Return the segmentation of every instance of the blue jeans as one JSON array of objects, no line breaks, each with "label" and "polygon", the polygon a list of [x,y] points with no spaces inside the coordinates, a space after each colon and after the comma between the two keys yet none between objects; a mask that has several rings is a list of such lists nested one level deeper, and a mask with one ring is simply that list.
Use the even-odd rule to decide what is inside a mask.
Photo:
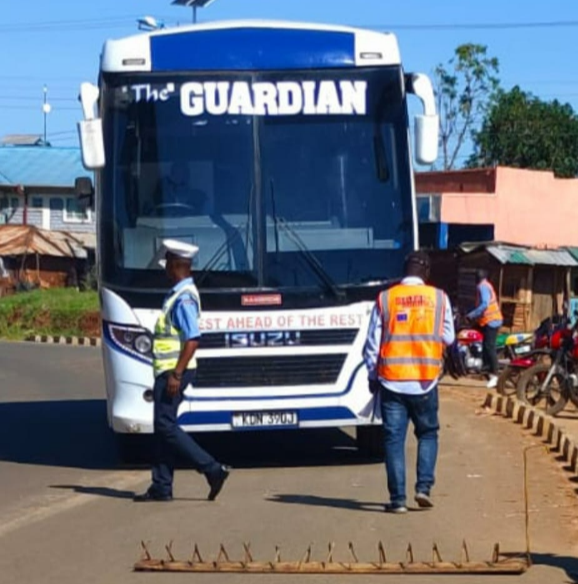
[{"label": "blue jeans", "polygon": [[154,459],[152,471],[152,485],[150,490],[159,496],[172,495],[172,488],[176,456],[179,455],[186,459],[199,472],[207,474],[216,471],[220,466],[211,455],[204,450],[194,441],[192,437],[182,430],[177,422],[177,412],[183,398],[183,390],[194,381],[195,371],[184,372],[181,384],[180,391],[175,397],[170,397],[165,390],[169,373],[164,373],[155,379],[154,390]]},{"label": "blue jeans", "polygon": [[436,481],[434,475],[438,449],[438,435],[439,427],[438,410],[439,406],[437,385],[435,388],[423,395],[408,395],[396,393],[384,388],[381,395],[382,401],[382,413],[385,435],[385,463],[387,475],[387,481],[391,504],[395,506],[402,506],[406,504],[406,483],[405,444],[409,420],[414,424],[414,430],[418,443],[416,492],[428,494]]}]

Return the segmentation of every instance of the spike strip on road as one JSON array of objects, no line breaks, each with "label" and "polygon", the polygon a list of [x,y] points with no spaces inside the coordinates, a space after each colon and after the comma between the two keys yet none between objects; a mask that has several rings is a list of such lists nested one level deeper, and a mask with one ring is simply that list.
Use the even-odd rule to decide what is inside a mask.
[{"label": "spike strip on road", "polygon": [[140,543],[144,551],[142,559],[134,565],[134,570],[141,572],[145,571],[215,573],[264,573],[297,574],[458,574],[523,574],[530,566],[527,556],[512,557],[501,554],[499,544],[495,544],[491,561],[483,562],[471,561],[465,540],[461,548],[461,560],[457,562],[443,561],[438,544],[434,542],[432,548],[432,560],[428,562],[415,561],[412,544],[408,544],[405,562],[388,562],[384,545],[381,540],[377,546],[378,558],[377,562],[360,562],[353,543],[348,544],[349,554],[353,561],[339,561],[334,559],[335,543],[330,543],[325,561],[312,561],[312,544],[308,547],[300,561],[282,561],[280,547],[275,547],[275,561],[256,561],[252,556],[249,543],[243,543],[244,558],[240,561],[231,560],[225,547],[221,543],[216,561],[204,560],[196,543],[190,561],[180,561],[175,559],[172,549],[172,542],[165,546],[167,559],[154,559],[144,541]]}]

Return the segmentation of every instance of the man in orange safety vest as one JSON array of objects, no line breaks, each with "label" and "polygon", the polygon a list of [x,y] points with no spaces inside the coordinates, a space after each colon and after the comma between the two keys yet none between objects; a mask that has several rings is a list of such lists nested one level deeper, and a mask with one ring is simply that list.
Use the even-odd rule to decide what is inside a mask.
[{"label": "man in orange safety vest", "polygon": [[426,284],[430,271],[429,256],[424,252],[412,252],[406,257],[403,281],[380,294],[373,310],[363,354],[368,373],[370,390],[381,398],[381,408],[385,437],[385,461],[390,501],[385,510],[394,513],[407,513],[406,492],[405,444],[409,421],[412,421],[418,441],[417,480],[415,487],[415,500],[419,507],[426,508],[434,506],[430,494],[435,481],[435,468],[437,459],[439,422],[438,415],[438,381],[442,373],[444,347],[452,343],[455,337],[452,311],[448,297],[443,291]]},{"label": "man in orange safety vest", "polygon": [[483,334],[483,354],[484,360],[488,367],[490,376],[487,386],[489,388],[496,388],[498,380],[498,360],[496,346],[498,332],[503,322],[503,318],[495,291],[492,285],[488,279],[488,272],[483,269],[477,269],[476,274],[477,293],[476,296],[476,308],[466,315],[468,319],[477,321]]}]

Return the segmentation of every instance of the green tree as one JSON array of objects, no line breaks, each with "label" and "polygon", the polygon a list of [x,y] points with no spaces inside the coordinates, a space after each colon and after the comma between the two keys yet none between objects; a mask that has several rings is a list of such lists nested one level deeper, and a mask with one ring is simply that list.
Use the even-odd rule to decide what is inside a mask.
[{"label": "green tree", "polygon": [[469,43],[460,45],[455,49],[454,56],[445,64],[439,64],[434,71],[434,81],[438,111],[440,116],[440,143],[444,170],[454,168],[460,151],[485,113],[499,86],[498,74],[499,70],[498,58],[487,56],[487,46]]},{"label": "green tree", "polygon": [[569,104],[563,104],[556,100],[549,102],[544,101],[516,86],[508,92],[501,92],[487,113],[480,130],[474,134],[474,151],[469,160],[468,166],[474,167],[502,165],[523,168],[542,170],[552,170],[558,177],[575,177],[578,173],[578,118]]}]

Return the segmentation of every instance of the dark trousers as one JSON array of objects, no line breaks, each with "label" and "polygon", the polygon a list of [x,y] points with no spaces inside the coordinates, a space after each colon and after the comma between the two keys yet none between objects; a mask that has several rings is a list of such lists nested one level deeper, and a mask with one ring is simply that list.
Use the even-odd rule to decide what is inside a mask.
[{"label": "dark trousers", "polygon": [[158,495],[172,495],[172,488],[175,464],[177,455],[183,458],[201,473],[210,473],[218,469],[219,465],[214,458],[197,444],[192,437],[182,430],[177,423],[177,412],[183,398],[183,390],[194,381],[195,371],[188,371],[183,374],[180,391],[176,396],[172,397],[167,394],[166,389],[168,373],[163,374],[156,378],[154,388],[154,459],[152,471],[152,485],[151,490]]},{"label": "dark trousers", "polygon": [[388,488],[391,503],[395,506],[402,506],[406,504],[406,478],[405,445],[409,421],[411,420],[418,443],[416,492],[429,495],[435,481],[435,469],[437,460],[439,423],[438,414],[439,407],[438,388],[436,387],[423,395],[409,395],[397,393],[384,388],[381,394],[382,414],[385,438],[385,462]]},{"label": "dark trousers", "polygon": [[496,375],[498,374],[498,361],[496,345],[498,330],[499,327],[492,327],[485,325],[487,326],[482,327],[483,341],[483,358],[488,367],[491,374]]}]

